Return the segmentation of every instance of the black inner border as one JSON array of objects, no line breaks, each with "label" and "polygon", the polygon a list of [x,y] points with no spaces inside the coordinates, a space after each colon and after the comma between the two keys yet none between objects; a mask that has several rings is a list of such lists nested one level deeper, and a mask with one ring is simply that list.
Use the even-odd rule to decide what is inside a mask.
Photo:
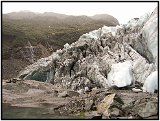
[{"label": "black inner border", "polygon": [[[77,2],[75,3],[79,2],[83,2],[85,3],[90,2],[94,3],[92,2],[105,2],[105,3],[109,2],[113,2],[113,3],[117,2],[121,3],[124,2],[122,3],[127,2],[125,3],[131,2],[129,3],[135,2],[139,3],[140,2],[147,3],[145,2],[149,3],[147,2],[153,2],[157,3],[158,7],[157,5],[158,11],[158,15],[157,13],[158,17],[157,15],[158,21],[158,29],[157,27],[158,31],[158,103],[159,101],[159,1],[28,1],[24,0],[26,1],[1,1],[1,63],[2,65],[2,40],[3,42],[2,38],[3,34],[2,32],[3,28],[2,24],[3,24],[2,20],[3,16],[3,3],[16,2],[57,2],[61,3],[63,2],[68,3],[75,2],[73,3]],[[15,119],[17,118],[13,119],[4,119],[2,116],[3,116],[2,113],[2,106],[3,108],[2,102],[3,98],[2,93],[2,66],[1,66],[1,120],[45,120],[43,119],[37,119],[39,118],[35,119]],[[159,102],[158,105],[158,115],[160,115],[159,112]],[[69,120],[67,119],[55,119],[58,120]],[[54,119],[44,119],[47,120],[56,120]],[[75,119],[68,119],[71,120],[77,120]],[[86,120],[84,119],[77,119],[80,120]],[[111,119],[109,120],[113,120],[115,119]],[[136,119],[132,119],[130,120],[134,120]],[[159,120],[159,116],[158,119],[156,120]],[[119,120],[121,120],[120,118]],[[127,118],[126,120],[128,120]]]}]

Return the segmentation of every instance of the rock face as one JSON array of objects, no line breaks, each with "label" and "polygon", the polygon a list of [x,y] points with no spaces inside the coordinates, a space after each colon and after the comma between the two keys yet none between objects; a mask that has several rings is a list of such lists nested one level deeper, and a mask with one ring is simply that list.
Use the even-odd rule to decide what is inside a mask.
[{"label": "rock face", "polygon": [[146,14],[138,19],[133,19],[126,25],[119,25],[115,27],[109,27],[105,26],[96,30],[92,31],[81,36],[78,41],[69,45],[68,43],[64,45],[64,48],[56,51],[50,56],[46,58],[41,59],[29,66],[20,72],[18,76],[19,78],[50,82],[53,84],[67,89],[68,88],[74,90],[79,90],[87,88],[90,89],[96,87],[100,87],[107,88],[113,86],[121,87],[128,86],[135,83],[136,81],[144,84],[146,79],[152,72],[157,70],[157,48],[157,30],[157,9],[150,15]]}]

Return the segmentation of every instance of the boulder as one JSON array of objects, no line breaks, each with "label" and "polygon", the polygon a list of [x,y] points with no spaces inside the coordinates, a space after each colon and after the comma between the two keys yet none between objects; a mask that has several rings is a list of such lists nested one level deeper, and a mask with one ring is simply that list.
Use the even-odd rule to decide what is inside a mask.
[{"label": "boulder", "polygon": [[97,112],[101,114],[105,114],[104,115],[109,117],[109,115],[110,115],[108,110],[109,110],[110,107],[113,102],[115,95],[116,94],[112,94],[107,96],[103,99],[102,103],[100,103],[97,107]]},{"label": "boulder", "polygon": [[102,114],[106,117],[112,116],[110,115],[116,116],[120,115],[121,111],[120,109],[121,109],[123,104],[122,100],[118,97],[117,96],[116,94],[111,94],[107,96],[101,101],[102,102],[97,105],[97,112],[100,114]]},{"label": "boulder", "polygon": [[157,115],[158,111],[158,106],[157,102],[147,102],[146,104],[142,105],[141,109],[138,111],[139,116],[140,116],[144,118],[144,117],[148,117],[152,116]]}]

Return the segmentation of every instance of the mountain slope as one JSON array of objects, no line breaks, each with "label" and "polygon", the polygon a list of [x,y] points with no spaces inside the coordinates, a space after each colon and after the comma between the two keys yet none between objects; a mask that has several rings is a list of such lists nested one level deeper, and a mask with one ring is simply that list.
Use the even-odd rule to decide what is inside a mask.
[{"label": "mountain slope", "polygon": [[90,17],[95,20],[106,21],[113,25],[119,25],[119,23],[117,19],[110,15],[106,14],[97,14],[93,16]]}]

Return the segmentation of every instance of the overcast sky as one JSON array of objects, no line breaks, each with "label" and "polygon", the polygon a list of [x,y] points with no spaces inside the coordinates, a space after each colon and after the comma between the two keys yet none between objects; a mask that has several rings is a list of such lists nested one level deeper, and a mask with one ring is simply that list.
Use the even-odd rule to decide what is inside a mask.
[{"label": "overcast sky", "polygon": [[16,12],[24,10],[28,10],[30,11],[43,13],[44,12],[52,12],[61,13],[69,15],[87,15],[91,16],[97,14],[109,14],[113,16],[118,19],[121,24],[127,23],[130,19],[139,17],[144,14],[148,12],[150,12],[150,13],[157,7],[157,3],[155,2],[78,2],[58,2],[23,2],[4,2],[2,5],[2,12],[5,13]]}]

